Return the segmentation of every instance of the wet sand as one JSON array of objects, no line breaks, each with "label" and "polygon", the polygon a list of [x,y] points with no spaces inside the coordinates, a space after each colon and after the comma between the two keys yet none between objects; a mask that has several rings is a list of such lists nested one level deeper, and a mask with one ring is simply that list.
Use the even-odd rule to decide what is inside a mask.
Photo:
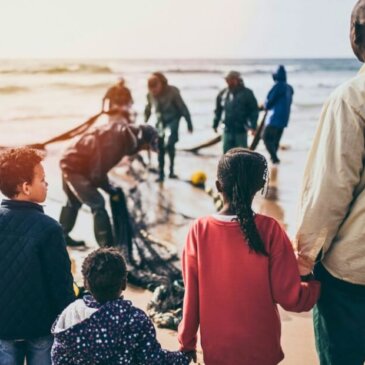
[{"label": "wet sand", "polygon": [[[147,221],[150,227],[150,233],[158,238],[175,243],[179,252],[181,252],[189,225],[195,218],[216,212],[212,199],[203,191],[193,187],[182,180],[188,180],[193,172],[199,170],[205,171],[208,176],[207,186],[214,186],[216,165],[220,155],[220,146],[215,146],[203,151],[201,155],[195,155],[183,152],[178,153],[176,170],[181,180],[167,180],[162,186],[154,182],[156,175],[149,173],[143,173],[144,182],[139,182],[138,186],[142,191],[144,210],[148,212]],[[282,158],[282,164],[277,172],[277,179],[271,182],[277,189],[278,200],[269,200],[261,196],[257,197],[255,201],[255,210],[260,213],[272,216],[282,223],[287,228],[289,233],[293,233],[295,221],[297,196],[301,178],[298,167],[304,164],[305,154],[299,151],[295,152],[290,150],[281,152]],[[280,364],[313,365],[318,363],[315,352],[311,313],[295,314],[280,310],[282,321],[282,344],[286,359]],[[61,152],[68,143],[51,146],[48,151],[45,163],[49,185],[49,192],[45,210],[49,214],[58,220],[61,205],[66,200],[61,187],[61,176],[58,167],[58,160]],[[92,220],[89,210],[85,207],[81,211],[72,236],[77,239],[85,239],[89,247],[87,251],[69,250],[75,265],[75,278],[77,282],[81,283],[80,269],[83,258],[93,249],[97,247],[93,234]],[[125,294],[125,298],[130,299],[137,306],[144,310],[152,294],[148,291],[129,286]],[[137,184],[133,178],[126,174],[126,167],[120,166],[111,173],[111,179],[122,186],[126,192],[129,187]],[[157,328],[158,337],[163,347],[172,350],[176,350],[178,346],[176,332]],[[201,351],[199,357],[199,364],[203,364]],[[258,151],[263,151],[261,146]]]}]

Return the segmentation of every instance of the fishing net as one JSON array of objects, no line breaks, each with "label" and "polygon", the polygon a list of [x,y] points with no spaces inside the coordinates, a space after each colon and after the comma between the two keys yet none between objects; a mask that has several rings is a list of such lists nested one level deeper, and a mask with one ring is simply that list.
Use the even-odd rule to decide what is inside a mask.
[{"label": "fishing net", "polygon": [[[184,294],[184,290],[181,271],[175,264],[178,259],[177,252],[173,245],[156,239],[148,234],[145,216],[146,214],[143,208],[141,191],[136,187],[129,190],[128,195],[128,204],[122,189],[118,188],[116,192],[110,196],[110,201],[113,218],[116,241],[116,246],[121,249],[127,262],[128,270],[128,282],[133,285],[138,286],[153,291],[153,298],[149,303],[147,309],[148,313],[158,327],[167,328],[176,330],[182,316],[182,306]],[[127,205],[134,214],[129,214]]]}]

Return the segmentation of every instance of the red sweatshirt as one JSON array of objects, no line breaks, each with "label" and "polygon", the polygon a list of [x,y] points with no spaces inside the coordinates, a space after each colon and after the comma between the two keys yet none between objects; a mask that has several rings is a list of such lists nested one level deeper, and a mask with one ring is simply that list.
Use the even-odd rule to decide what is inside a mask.
[{"label": "red sweatshirt", "polygon": [[183,272],[186,291],[184,300],[183,319],[179,328],[179,339],[181,350],[192,350],[196,348],[197,332],[200,324],[201,341],[206,365],[277,365],[284,357],[280,344],[281,326],[277,303],[287,310],[296,312],[309,311],[317,301],[320,291],[320,284],[316,281],[305,283],[301,282],[294,253],[290,242],[285,232],[274,219],[258,214],[254,220],[268,252],[268,257],[251,252],[237,222],[223,222],[211,216],[199,219],[192,226],[188,235],[182,258]]}]

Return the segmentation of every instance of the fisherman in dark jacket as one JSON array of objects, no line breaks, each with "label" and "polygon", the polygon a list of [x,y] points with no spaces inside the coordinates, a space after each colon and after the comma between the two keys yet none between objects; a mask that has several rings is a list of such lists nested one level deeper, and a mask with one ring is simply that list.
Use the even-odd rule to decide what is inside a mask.
[{"label": "fisherman in dark jacket", "polygon": [[144,149],[157,150],[157,131],[152,127],[147,125],[137,126],[129,125],[125,123],[115,122],[96,128],[82,136],[80,140],[66,150],[60,162],[63,176],[63,188],[68,198],[67,203],[62,209],[60,217],[60,222],[64,230],[68,246],[81,246],[86,244],[82,241],[75,241],[69,235],[75,224],[79,209],[84,204],[90,207],[94,218],[94,231],[97,242],[101,246],[113,246],[114,240],[110,220],[106,210],[104,198],[97,189],[101,189],[113,196],[118,193],[118,189],[109,183],[108,172],[119,163],[123,157],[133,155]]},{"label": "fisherman in dark jacket", "polygon": [[193,127],[190,113],[180,94],[179,90],[175,87],[168,84],[168,81],[162,73],[157,72],[152,74],[148,81],[148,86],[149,92],[147,96],[147,104],[145,110],[145,122],[147,123],[153,111],[156,115],[157,121],[156,127],[159,135],[159,176],[158,181],[163,182],[165,175],[164,171],[165,159],[165,153],[168,153],[170,161],[170,169],[169,178],[178,178],[174,170],[175,152],[175,146],[179,139],[179,123],[182,116],[187,122],[189,132],[193,133]]},{"label": "fisherman in dark jacket", "polygon": [[216,101],[215,117],[213,123],[213,128],[216,133],[220,122],[223,118],[224,127],[223,142],[223,152],[226,153],[229,149],[237,147],[247,147],[247,131],[250,130],[255,131],[257,124],[258,115],[259,111],[257,101],[252,91],[244,85],[240,72],[232,71],[226,76],[227,87],[218,94]]},{"label": "fisherman in dark jacket", "polygon": [[0,156],[0,190],[10,200],[2,200],[0,208],[0,365],[23,364],[26,358],[27,365],[52,365],[50,352],[53,341],[51,334],[51,326],[58,315],[74,300],[73,281],[70,262],[65,243],[62,228],[55,220],[44,214],[42,205],[47,195],[47,186],[41,162],[42,158],[37,151],[27,148],[6,150]]},{"label": "fisherman in dark jacket", "polygon": [[287,77],[285,67],[280,65],[277,71],[273,75],[273,77],[275,84],[269,92],[266,100],[264,104],[264,109],[269,111],[265,128],[263,135],[263,140],[273,163],[276,164],[280,163],[277,153],[282,135],[284,130],[287,126],[289,121],[291,105],[294,92],[293,88],[287,82]]}]

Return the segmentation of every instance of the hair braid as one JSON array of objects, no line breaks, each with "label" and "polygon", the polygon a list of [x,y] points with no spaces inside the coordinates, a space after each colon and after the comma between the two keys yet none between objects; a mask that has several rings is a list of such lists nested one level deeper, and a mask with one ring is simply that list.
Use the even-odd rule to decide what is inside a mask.
[{"label": "hair braid", "polygon": [[265,186],[267,179],[267,164],[265,158],[260,154],[240,148],[235,148],[222,157],[218,167],[218,178],[222,186],[223,191],[228,199],[232,209],[235,213],[243,234],[247,241],[250,248],[257,253],[267,256],[267,254],[264,243],[257,229],[254,218],[255,215],[251,206],[254,195]]}]

